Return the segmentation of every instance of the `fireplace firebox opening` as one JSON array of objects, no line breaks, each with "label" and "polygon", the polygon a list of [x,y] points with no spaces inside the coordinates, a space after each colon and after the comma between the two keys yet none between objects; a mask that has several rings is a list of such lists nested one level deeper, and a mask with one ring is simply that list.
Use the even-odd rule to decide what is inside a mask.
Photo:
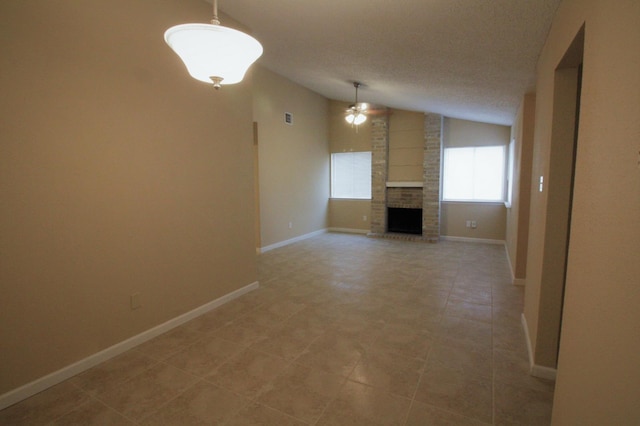
[{"label": "fireplace firebox opening", "polygon": [[402,233],[418,235],[422,235],[422,209],[418,208],[396,208],[388,207],[387,214],[387,228],[388,232],[397,233]]}]

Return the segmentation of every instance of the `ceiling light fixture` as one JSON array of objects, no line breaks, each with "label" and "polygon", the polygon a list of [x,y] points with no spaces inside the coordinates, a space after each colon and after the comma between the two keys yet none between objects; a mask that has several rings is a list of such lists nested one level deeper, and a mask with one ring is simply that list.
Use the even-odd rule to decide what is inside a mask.
[{"label": "ceiling light fixture", "polygon": [[213,84],[214,89],[219,89],[223,85],[234,84],[242,81],[247,70],[262,54],[263,50],[262,45],[254,38],[242,32],[220,25],[217,13],[217,0],[213,0],[213,18],[210,24],[191,23],[174,26],[168,29],[164,35],[165,41],[183,61],[190,75],[197,80]]},{"label": "ceiling light fixture", "polygon": [[355,90],[355,103],[350,106],[347,111],[347,115],[345,116],[345,120],[352,125],[358,126],[366,121],[366,116],[364,112],[366,110],[367,104],[363,103],[364,104],[358,104],[358,89],[362,83],[356,82],[353,83]]}]

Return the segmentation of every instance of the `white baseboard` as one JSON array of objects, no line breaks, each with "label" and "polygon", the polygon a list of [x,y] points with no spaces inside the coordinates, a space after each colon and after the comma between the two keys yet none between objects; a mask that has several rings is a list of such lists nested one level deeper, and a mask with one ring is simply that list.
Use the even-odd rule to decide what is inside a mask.
[{"label": "white baseboard", "polygon": [[523,278],[516,278],[515,275],[512,265],[512,263],[509,255],[509,251],[506,242],[505,243],[505,250],[509,267],[513,286],[525,286],[525,281],[527,281]]},{"label": "white baseboard", "polygon": [[525,286],[526,282],[526,279],[520,278],[515,278],[513,281],[513,285],[518,286]]},{"label": "white baseboard", "polygon": [[535,377],[550,380],[555,382],[557,375],[557,369],[536,365],[534,364],[531,368],[530,374]]},{"label": "white baseboard", "polygon": [[358,234],[362,234],[366,235],[366,234],[370,233],[370,230],[359,229],[351,228],[338,228],[332,227],[327,229],[329,232],[344,233]]},{"label": "white baseboard", "polygon": [[478,243],[484,243],[502,245],[506,244],[504,240],[487,239],[477,238],[464,237],[448,236],[444,236],[440,235],[440,240],[447,241],[465,242]]},{"label": "white baseboard", "polygon": [[323,229],[306,234],[290,239],[286,240],[266,246],[259,249],[259,252],[262,253],[278,248],[297,242],[313,237],[326,233],[328,229]]},{"label": "white baseboard", "polygon": [[529,360],[530,370],[530,375],[540,378],[555,381],[557,374],[557,369],[536,365],[534,361],[533,353],[526,318],[523,312],[521,316],[521,321],[524,331],[526,341]]},{"label": "white baseboard", "polygon": [[236,290],[197,308],[105,349],[90,356],[4,394],[0,396],[0,410],[7,407],[47,389],[114,357],[123,353],[153,338],[237,298],[246,293],[259,287],[258,281]]},{"label": "white baseboard", "polygon": [[511,260],[509,253],[508,247],[505,240],[505,242],[504,247],[506,255],[510,273],[511,279],[513,284],[514,284],[516,279]]}]

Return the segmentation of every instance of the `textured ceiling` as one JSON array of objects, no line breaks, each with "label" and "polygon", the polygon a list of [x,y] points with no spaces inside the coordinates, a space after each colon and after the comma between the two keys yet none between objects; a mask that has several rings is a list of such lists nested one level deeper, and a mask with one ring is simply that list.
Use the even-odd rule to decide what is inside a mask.
[{"label": "textured ceiling", "polygon": [[327,0],[323,1],[287,0],[220,0],[219,10],[251,29],[251,33],[263,44],[265,54],[257,61],[265,67],[331,99],[353,101],[354,91],[351,81],[364,83],[359,92],[359,100],[401,109],[438,113],[451,117],[511,126],[523,94],[534,89],[535,65],[560,0]]}]

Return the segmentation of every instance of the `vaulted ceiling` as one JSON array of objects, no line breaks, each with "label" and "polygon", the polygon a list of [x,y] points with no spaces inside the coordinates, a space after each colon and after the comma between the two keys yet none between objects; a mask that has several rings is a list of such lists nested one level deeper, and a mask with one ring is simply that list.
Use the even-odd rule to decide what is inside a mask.
[{"label": "vaulted ceiling", "polygon": [[353,81],[363,82],[358,96],[361,101],[402,109],[438,113],[451,117],[511,126],[523,95],[535,89],[535,65],[560,0],[332,0],[316,1],[294,0],[220,0],[219,10],[251,29],[251,33],[263,44],[264,53],[257,63],[331,99],[352,101],[354,94]]}]

